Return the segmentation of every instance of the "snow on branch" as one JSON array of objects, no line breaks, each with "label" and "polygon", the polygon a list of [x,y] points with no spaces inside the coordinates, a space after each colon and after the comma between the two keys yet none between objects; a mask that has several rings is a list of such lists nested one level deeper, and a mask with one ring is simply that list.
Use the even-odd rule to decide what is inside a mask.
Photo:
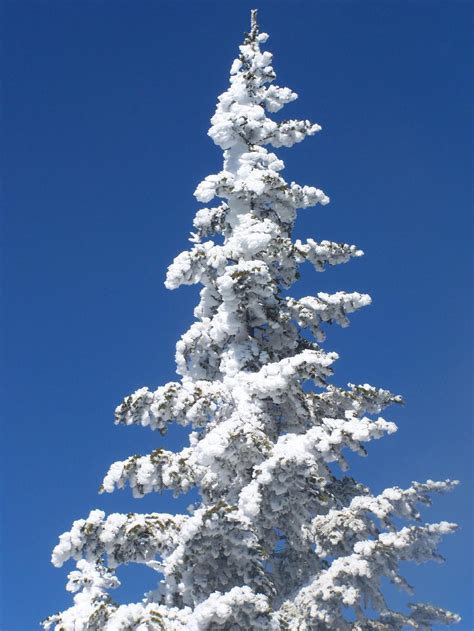
[{"label": "snow on branch", "polygon": [[181,452],[175,453],[158,448],[148,455],[144,456],[134,455],[123,461],[113,463],[103,481],[100,492],[113,492],[116,488],[123,489],[127,483],[130,487],[134,497],[142,497],[146,494],[153,492],[159,492],[166,489],[174,491],[175,495],[186,492],[195,485],[198,472],[189,462],[191,450],[185,448]]},{"label": "snow on branch", "polygon": [[334,265],[347,262],[353,257],[359,257],[363,255],[363,251],[352,245],[336,243],[325,240],[319,243],[316,242],[312,239],[308,239],[304,245],[299,239],[294,243],[294,250],[296,258],[298,262],[308,261],[312,263],[317,271],[321,272],[324,271],[326,265]]},{"label": "snow on branch", "polygon": [[334,321],[343,327],[349,326],[349,320],[347,314],[352,312],[371,303],[371,298],[367,294],[339,292],[331,295],[320,291],[315,298],[310,296],[296,300],[291,298],[287,298],[287,303],[290,313],[298,322],[301,327],[309,327],[315,338],[319,341],[325,341],[325,335],[321,328],[322,322],[332,324]]},{"label": "snow on branch", "polygon": [[210,419],[220,415],[225,416],[231,405],[230,393],[219,382],[205,381],[194,381],[184,380],[180,383],[171,382],[153,392],[145,387],[128,396],[116,409],[115,415],[116,423],[125,425],[138,424],[165,433],[170,422],[174,421],[182,425],[191,425],[195,427],[200,427],[206,424]]},{"label": "snow on branch", "polygon": [[58,544],[53,550],[52,563],[57,567],[62,566],[64,562],[71,558],[78,560],[82,558],[92,562],[100,561],[105,554],[110,568],[121,564],[131,562],[145,563],[155,558],[157,554],[161,554],[175,545],[181,529],[189,517],[182,515],[176,515],[152,513],[148,514],[124,514],[114,513],[106,517],[104,512],[100,510],[92,510],[87,519],[80,519],[74,522],[70,531],[61,535]]},{"label": "snow on branch", "polygon": [[[293,614],[295,619],[320,629],[323,624],[328,628],[347,630],[352,628],[344,616],[343,608],[349,607],[354,608],[361,622],[366,616],[362,613],[366,606],[384,613],[388,610],[381,591],[380,581],[382,577],[386,577],[394,583],[406,589],[410,588],[398,573],[398,565],[400,561],[412,560],[418,563],[439,559],[436,548],[443,535],[452,533],[456,526],[445,521],[438,524],[407,527],[392,533],[382,533],[377,538],[356,543],[352,554],[335,559],[327,570],[323,571],[298,592],[293,601],[283,604],[280,615]],[[449,612],[442,611],[442,616],[449,619]],[[455,622],[457,617],[452,617],[451,621]]]}]

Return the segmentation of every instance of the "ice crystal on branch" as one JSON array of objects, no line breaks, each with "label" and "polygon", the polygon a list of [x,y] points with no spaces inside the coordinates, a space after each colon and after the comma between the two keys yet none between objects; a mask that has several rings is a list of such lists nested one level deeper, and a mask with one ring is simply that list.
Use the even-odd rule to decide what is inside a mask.
[{"label": "ice crystal on branch", "polygon": [[[170,488],[176,495],[197,487],[200,501],[185,514],[105,514],[98,509],[74,523],[53,551],[53,563],[59,566],[69,559],[77,559],[77,569],[70,574],[67,589],[75,593],[73,607],[44,621],[45,628],[58,631],[177,630],[322,630],[349,631],[430,629],[432,624],[457,622],[457,615],[427,604],[413,604],[409,613],[392,611],[382,595],[381,582],[384,577],[402,589],[412,590],[398,570],[401,561],[422,562],[441,559],[436,550],[440,538],[456,529],[451,523],[422,524],[418,506],[430,503],[430,494],[450,490],[453,481],[414,483],[407,489],[389,488],[377,495],[338,470],[346,471],[346,450],[365,455],[364,444],[396,431],[396,424],[378,416],[388,405],[401,402],[401,397],[367,384],[343,389],[327,384],[338,356],[320,347],[328,322],[348,326],[350,313],[370,304],[370,296],[356,292],[319,293],[296,300],[283,294],[298,278],[298,266],[308,260],[318,272],[364,254],[356,246],[323,240],[293,241],[292,232],[298,209],[327,204],[330,198],[319,188],[286,181],[281,174],[284,164],[270,148],[289,147],[320,131],[321,126],[307,120],[274,121],[270,115],[298,98],[290,89],[276,86],[271,53],[260,50],[269,36],[259,31],[253,11],[251,29],[232,64],[229,88],[220,96],[208,135],[224,152],[223,170],[207,177],[196,187],[195,199],[206,204],[217,198],[216,205],[196,211],[190,249],[178,255],[169,268],[165,285],[171,289],[196,282],[202,285],[195,321],[175,346],[179,379],[151,391],[144,387],[127,397],[116,409],[117,424],[139,424],[164,433],[172,421],[190,427],[189,446],[176,453],[159,449],[112,464],[102,484],[102,493],[129,486],[136,497]],[[161,573],[161,582],[137,604],[117,605],[107,593],[119,584],[114,569],[125,563],[144,563]],[[222,244],[208,238],[219,234]]]}]

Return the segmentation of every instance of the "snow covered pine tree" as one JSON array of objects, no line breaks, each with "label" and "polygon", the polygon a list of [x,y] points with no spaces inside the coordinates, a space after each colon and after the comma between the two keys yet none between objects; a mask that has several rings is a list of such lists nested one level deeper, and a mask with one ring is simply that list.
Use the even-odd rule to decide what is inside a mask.
[{"label": "snow covered pine tree", "polygon": [[[224,169],[205,178],[194,194],[204,204],[216,197],[225,200],[218,206],[197,211],[192,249],[177,256],[167,272],[166,287],[173,289],[184,284],[202,283],[200,302],[195,311],[196,320],[177,344],[176,359],[180,380],[151,391],[144,387],[125,399],[116,412],[117,424],[140,424],[163,433],[171,421],[193,426],[189,446],[177,453],[157,449],[148,455],[131,457],[110,467],[101,487],[106,492],[129,485],[136,497],[166,488],[181,493],[197,486],[201,500],[188,514],[111,514],[96,509],[61,536],[51,561],[58,567],[71,557],[77,560],[77,569],[69,574],[68,590],[76,593],[73,607],[46,620],[43,627],[57,631],[180,630],[371,630],[430,629],[433,623],[456,623],[459,616],[428,604],[412,604],[408,615],[390,610],[380,589],[383,576],[401,588],[410,589],[398,570],[399,562],[439,560],[436,548],[441,536],[456,529],[452,523],[420,524],[417,504],[430,504],[429,494],[453,488],[453,481],[414,483],[408,489],[390,488],[377,495],[350,477],[336,476],[333,462],[345,471],[344,448],[364,455],[363,443],[396,431],[394,423],[366,418],[402,399],[370,385],[349,385],[348,391],[325,383],[336,357],[302,335],[306,327],[321,343],[324,323],[348,324],[347,314],[370,303],[369,295],[340,292],[295,300],[282,294],[298,278],[298,265],[308,260],[319,271],[363,254],[353,245],[325,242],[290,240],[297,209],[330,202],[321,189],[286,182],[280,174],[284,163],[263,146],[288,147],[321,129],[307,120],[275,122],[267,116],[297,98],[292,90],[275,86],[271,53],[259,51],[268,36],[259,32],[254,11],[250,30],[231,69],[230,87],[220,97],[208,135],[224,150]],[[114,571],[121,563],[145,563],[162,574],[162,582],[139,603],[116,605],[107,592],[119,584]],[[201,240],[212,234],[223,235],[223,245]],[[393,519],[415,522],[398,530]],[[306,380],[315,382],[317,390],[302,389]]]}]

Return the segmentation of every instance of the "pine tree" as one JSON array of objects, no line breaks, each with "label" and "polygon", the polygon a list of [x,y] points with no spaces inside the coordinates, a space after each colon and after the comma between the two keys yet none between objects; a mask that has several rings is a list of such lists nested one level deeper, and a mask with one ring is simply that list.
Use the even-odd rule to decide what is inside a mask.
[{"label": "pine tree", "polygon": [[[165,433],[170,422],[192,427],[188,446],[178,453],[157,449],[146,456],[134,456],[111,465],[101,488],[105,493],[129,485],[136,497],[168,488],[179,494],[197,487],[200,501],[185,514],[110,514],[94,509],[87,518],[76,521],[54,549],[52,560],[57,567],[73,557],[78,568],[69,574],[68,590],[76,593],[73,607],[44,621],[45,628],[63,631],[170,630],[371,630],[430,629],[433,624],[458,622],[457,615],[428,604],[410,604],[410,613],[393,612],[385,602],[380,581],[385,578],[403,589],[411,590],[399,572],[399,562],[440,560],[436,549],[441,536],[456,529],[452,523],[421,524],[417,505],[430,503],[430,493],[452,489],[454,481],[415,483],[405,490],[394,486],[375,496],[367,487],[345,475],[344,449],[365,455],[364,443],[394,432],[396,425],[376,416],[388,405],[400,403],[402,398],[367,384],[342,389],[326,383],[337,355],[322,349],[324,323],[348,324],[347,314],[371,303],[368,294],[340,292],[293,299],[284,293],[298,278],[298,266],[307,261],[320,271],[364,254],[353,245],[308,239],[305,243],[291,238],[297,209],[330,202],[323,190],[287,182],[282,178],[283,161],[264,147],[289,147],[321,129],[307,120],[273,121],[269,116],[298,97],[292,90],[273,85],[272,55],[259,49],[269,36],[259,31],[254,10],[250,30],[231,69],[230,86],[219,98],[209,135],[224,151],[224,170],[201,181],[194,194],[199,202],[207,203],[216,197],[223,201],[214,207],[199,209],[194,220],[193,248],[180,254],[167,270],[167,288],[199,283],[203,286],[192,326],[176,344],[177,381],[151,391],[144,387],[125,399],[116,412],[117,424],[138,424]],[[146,564],[163,575],[157,589],[136,604],[116,605],[107,592],[119,584],[114,569],[129,562]]]}]

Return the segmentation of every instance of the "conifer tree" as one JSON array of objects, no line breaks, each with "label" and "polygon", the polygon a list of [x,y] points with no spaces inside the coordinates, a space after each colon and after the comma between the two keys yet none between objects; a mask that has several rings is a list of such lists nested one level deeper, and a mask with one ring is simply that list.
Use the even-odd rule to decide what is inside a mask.
[{"label": "conifer tree", "polygon": [[[73,558],[78,568],[69,574],[68,590],[75,593],[73,607],[44,621],[44,628],[58,631],[235,630],[395,631],[407,628],[427,630],[434,624],[458,622],[457,615],[429,604],[411,604],[408,614],[392,610],[383,595],[381,581],[385,578],[402,589],[411,589],[399,572],[399,562],[440,560],[437,548],[440,538],[456,529],[452,523],[423,524],[417,506],[430,503],[430,494],[450,490],[454,481],[414,483],[408,488],[388,488],[378,495],[346,474],[345,449],[365,455],[364,443],[397,431],[395,424],[377,416],[385,407],[402,402],[401,398],[375,386],[350,384],[346,390],[327,383],[338,355],[322,349],[325,323],[348,324],[348,314],[371,303],[369,295],[341,291],[294,299],[284,293],[298,278],[298,265],[309,261],[318,272],[364,254],[355,246],[341,243],[291,240],[297,209],[330,202],[328,196],[318,188],[286,182],[281,174],[284,163],[265,147],[289,147],[320,131],[320,126],[307,120],[273,121],[270,115],[298,98],[292,90],[276,86],[271,53],[259,50],[269,36],[259,31],[254,10],[250,29],[231,68],[229,88],[220,96],[208,135],[224,152],[223,171],[205,178],[194,191],[198,202],[207,203],[218,197],[217,205],[199,209],[194,220],[193,247],[177,256],[167,271],[166,286],[170,289],[197,283],[202,285],[194,323],[176,344],[176,364],[180,379],[153,390],[142,388],[126,398],[116,411],[117,424],[139,424],[164,434],[172,421],[191,428],[189,446],[176,453],[160,449],[112,464],[102,484],[103,493],[129,486],[137,498],[166,488],[180,494],[197,487],[200,501],[185,514],[105,514],[100,509],[75,522],[54,550],[52,560],[56,567]],[[119,584],[114,570],[126,563],[143,563],[160,572],[159,585],[138,603],[117,605],[108,592]]]}]

